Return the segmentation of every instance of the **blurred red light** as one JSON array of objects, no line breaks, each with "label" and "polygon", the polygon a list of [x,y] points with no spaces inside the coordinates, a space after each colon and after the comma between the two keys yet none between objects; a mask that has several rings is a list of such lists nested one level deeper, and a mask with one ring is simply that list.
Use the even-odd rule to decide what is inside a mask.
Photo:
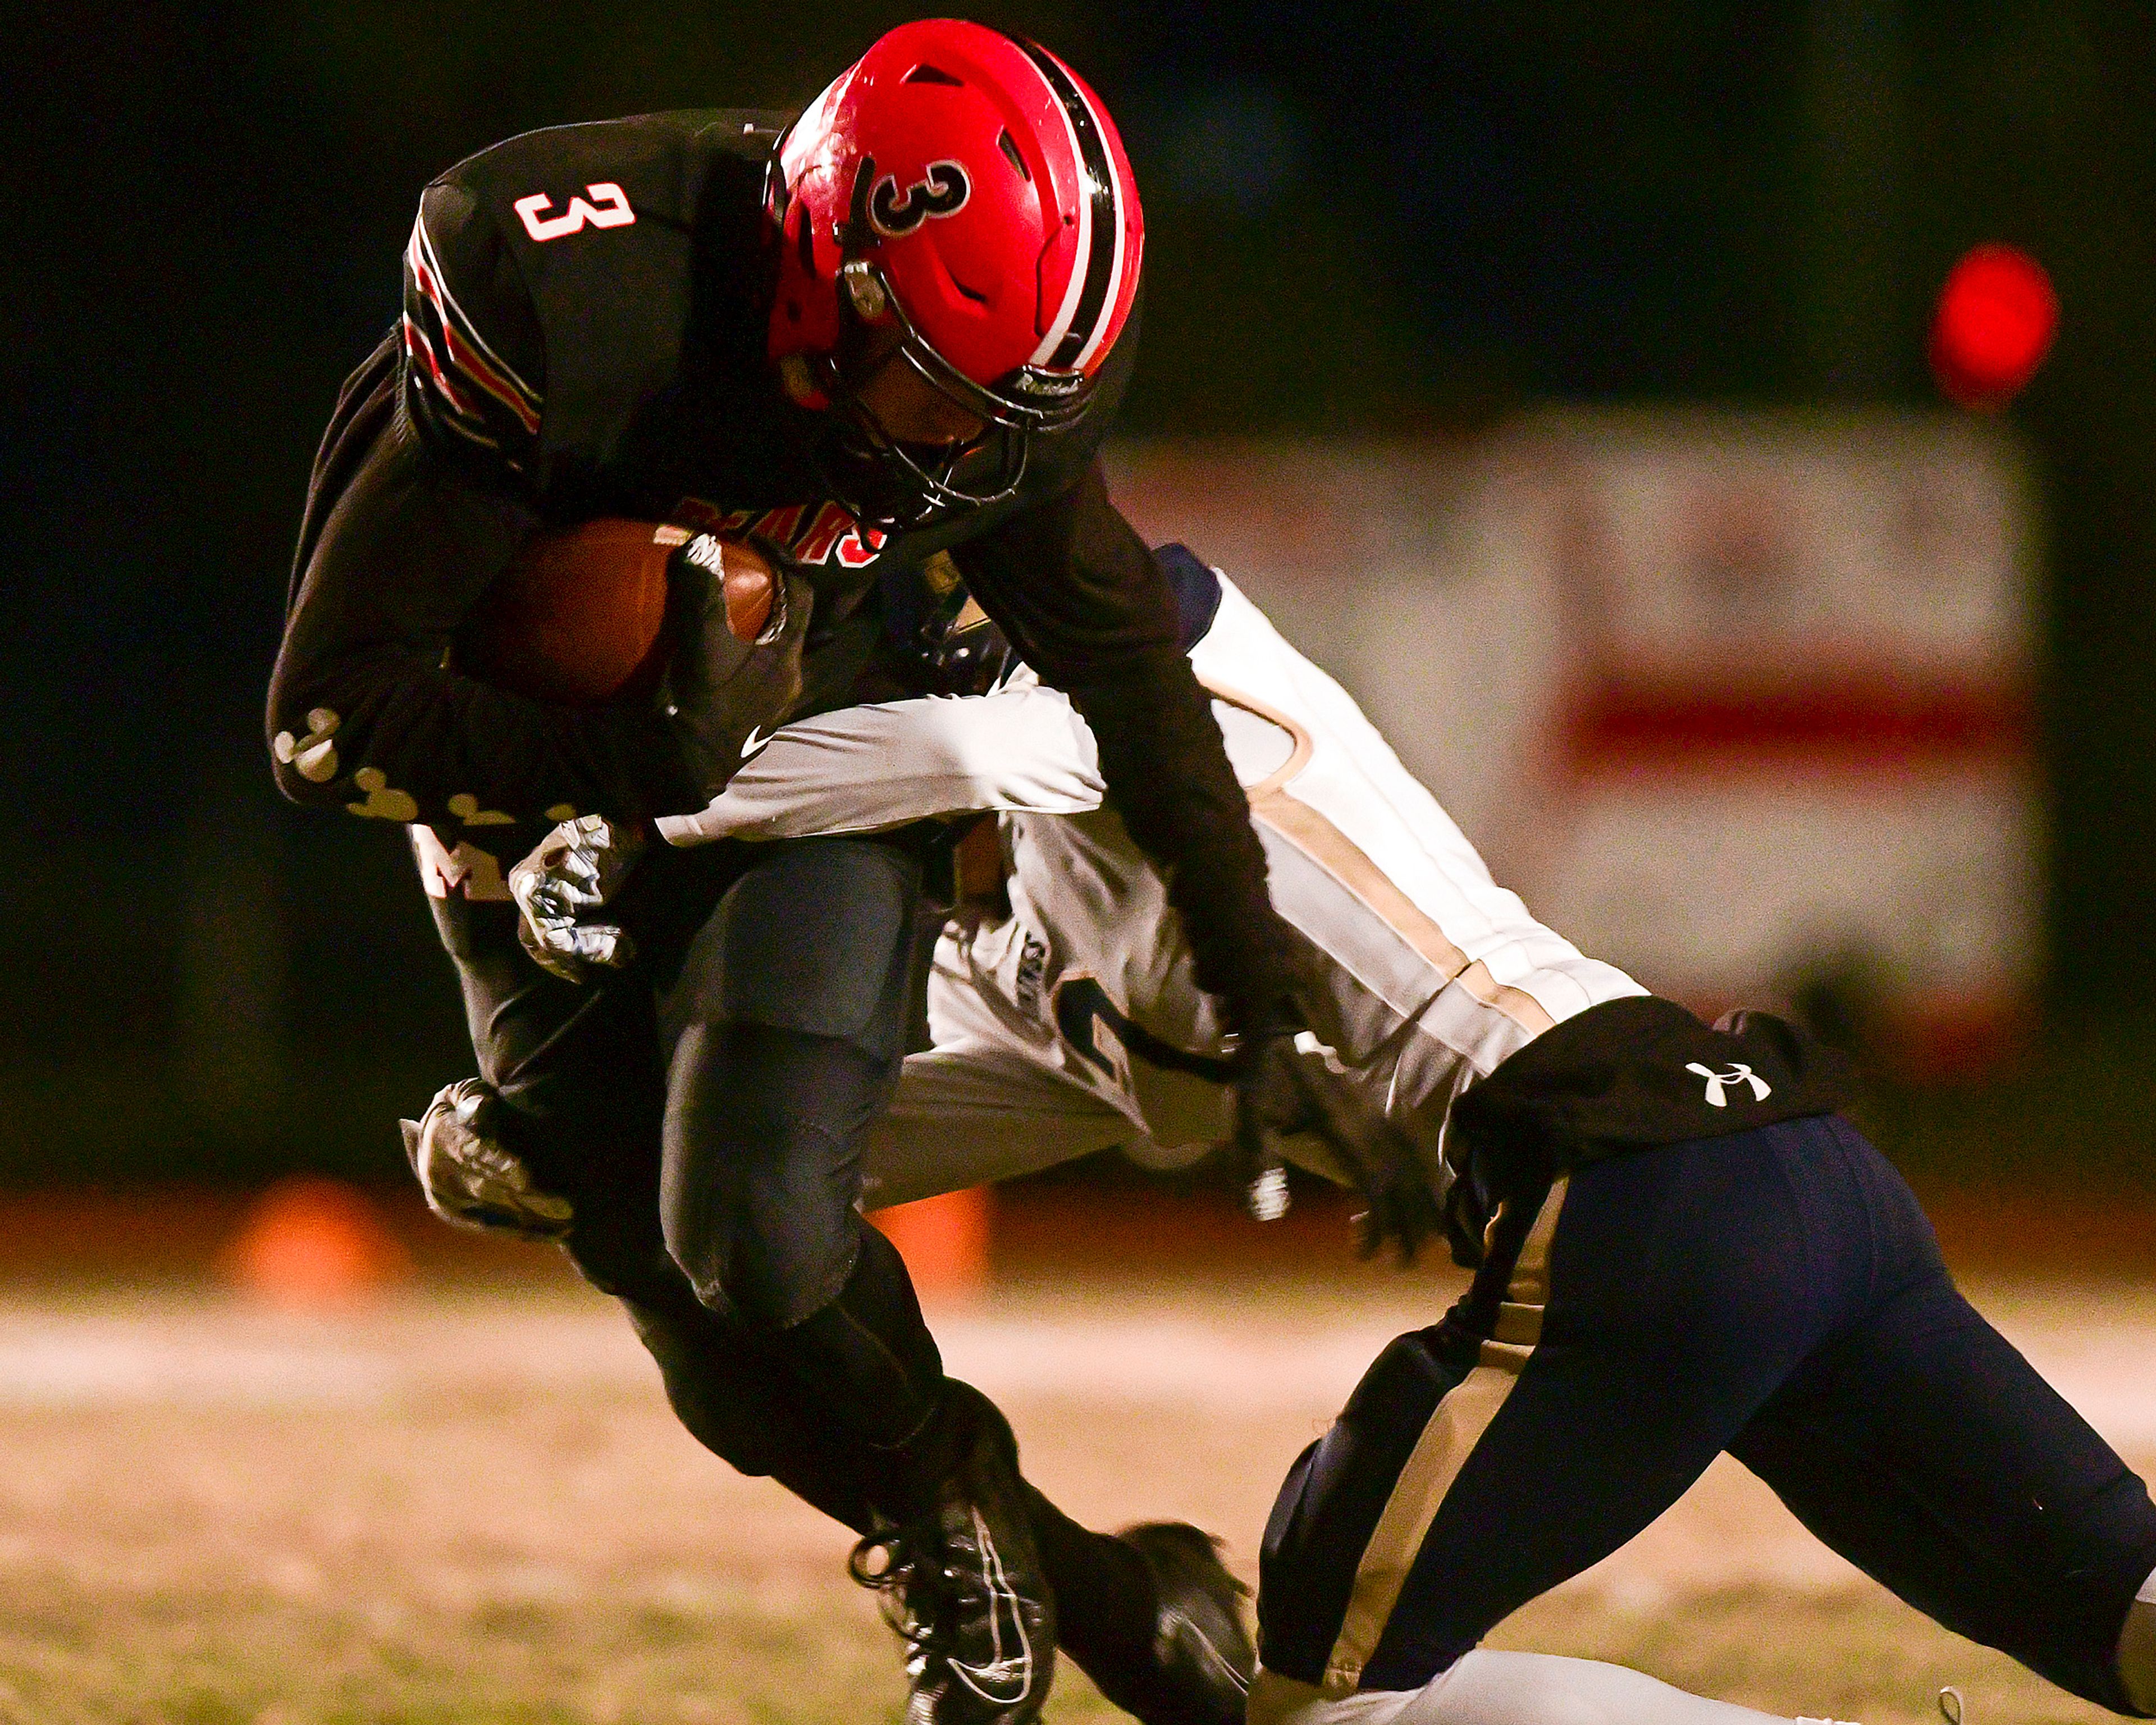
[{"label": "blurred red light", "polygon": [[1932,327],[1928,357],[1941,392],[1959,406],[1990,413],[2002,408],[2029,382],[2048,353],[2056,333],[2061,308],[2048,274],[2031,255],[2010,244],[1988,244],[1974,247],[1957,263],[1943,284]]}]

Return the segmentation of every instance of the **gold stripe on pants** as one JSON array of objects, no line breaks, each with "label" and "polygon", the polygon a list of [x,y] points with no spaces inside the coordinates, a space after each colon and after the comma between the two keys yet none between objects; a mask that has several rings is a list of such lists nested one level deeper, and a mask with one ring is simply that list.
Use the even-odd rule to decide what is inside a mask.
[{"label": "gold stripe on pants", "polygon": [[1548,1297],[1548,1253],[1568,1183],[1561,1178],[1552,1186],[1511,1271],[1492,1338],[1481,1342],[1477,1364],[1439,1403],[1400,1474],[1360,1559],[1346,1614],[1323,1675],[1322,1689],[1335,1697],[1354,1691],[1388,1622],[1424,1540],[1455,1480],[1507,1398],[1540,1337],[1543,1310]]}]

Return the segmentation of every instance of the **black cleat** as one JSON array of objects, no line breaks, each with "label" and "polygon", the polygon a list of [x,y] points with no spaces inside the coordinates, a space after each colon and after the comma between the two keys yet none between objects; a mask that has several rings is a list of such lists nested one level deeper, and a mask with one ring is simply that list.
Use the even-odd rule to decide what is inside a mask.
[{"label": "black cleat", "polygon": [[1151,1647],[1117,1661],[1096,1656],[1086,1668],[1106,1699],[1147,1725],[1240,1725],[1256,1657],[1245,1621],[1242,1603],[1248,1592],[1220,1561],[1219,1541],[1187,1522],[1136,1524],[1116,1536],[1117,1543],[1137,1553],[1151,1585],[1152,1628]]},{"label": "black cleat", "polygon": [[926,1508],[906,1523],[866,1537],[856,1545],[850,1566],[856,1581],[884,1593],[884,1615],[909,1645],[907,1725],[1032,1725],[1040,1714],[1052,1681],[1055,1650],[1055,1609],[1020,1498],[1014,1438],[998,1410],[969,1387],[953,1384],[952,1415],[960,1425],[954,1464],[934,1486]]}]

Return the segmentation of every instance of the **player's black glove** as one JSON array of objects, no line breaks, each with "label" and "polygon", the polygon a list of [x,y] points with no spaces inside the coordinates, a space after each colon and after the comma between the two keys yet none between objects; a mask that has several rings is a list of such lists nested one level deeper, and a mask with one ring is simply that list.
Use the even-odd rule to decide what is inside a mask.
[{"label": "player's black glove", "polygon": [[757,732],[782,722],[803,687],[802,655],[814,599],[811,585],[775,548],[699,534],[676,550],[669,562],[666,627],[675,644],[660,692],[660,706],[673,723],[691,772],[706,796],[716,796],[741,766]]},{"label": "player's black glove", "polygon": [[590,815],[561,823],[510,871],[507,885],[520,912],[519,939],[526,952],[542,968],[568,982],[583,983],[593,966],[619,969],[634,958],[634,942],[617,922],[598,920],[647,847],[640,832],[602,816]]},{"label": "player's black glove", "polygon": [[1368,1207],[1358,1219],[1359,1253],[1368,1258],[1390,1240],[1402,1264],[1411,1263],[1423,1240],[1444,1224],[1430,1172],[1415,1143],[1349,1086],[1332,1054],[1312,1032],[1282,1023],[1245,1037],[1236,1056],[1234,1144],[1252,1213],[1260,1220],[1276,1219],[1288,1206],[1281,1140],[1306,1132],[1317,1137],[1348,1183],[1358,1189]]}]

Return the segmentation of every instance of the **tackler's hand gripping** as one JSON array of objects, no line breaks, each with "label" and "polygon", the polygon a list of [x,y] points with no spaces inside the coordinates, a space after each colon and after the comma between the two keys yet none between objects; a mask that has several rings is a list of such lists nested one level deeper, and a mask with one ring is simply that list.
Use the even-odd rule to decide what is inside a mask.
[{"label": "tackler's hand gripping", "polygon": [[1233,1147],[1251,1213],[1260,1220],[1276,1219],[1288,1208],[1283,1140],[1303,1133],[1314,1135],[1347,1181],[1358,1190],[1367,1207],[1358,1219],[1358,1251],[1367,1258],[1391,1241],[1403,1265],[1412,1262],[1423,1240],[1443,1224],[1429,1168],[1417,1145],[1398,1126],[1369,1105],[1348,1082],[1332,1052],[1306,1029],[1281,1022],[1245,1035],[1236,1055]]}]

